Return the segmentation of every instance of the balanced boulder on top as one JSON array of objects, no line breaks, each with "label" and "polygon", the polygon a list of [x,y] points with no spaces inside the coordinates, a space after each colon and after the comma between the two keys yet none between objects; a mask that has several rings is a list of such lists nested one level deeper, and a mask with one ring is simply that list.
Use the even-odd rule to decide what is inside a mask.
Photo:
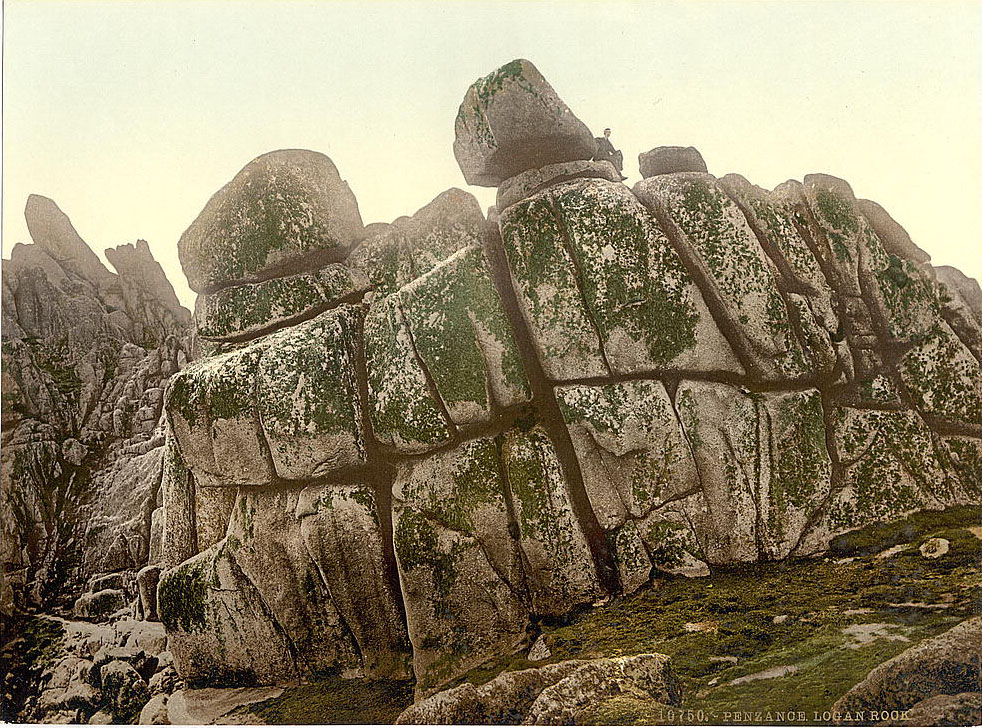
[{"label": "balanced boulder on top", "polygon": [[681,172],[707,172],[708,168],[699,151],[693,147],[665,146],[659,146],[639,155],[640,171],[643,178],[648,178],[666,174]]},{"label": "balanced boulder on top", "polygon": [[454,154],[468,184],[494,186],[519,173],[557,163],[591,158],[596,150],[596,143],[591,132],[570,110],[530,61],[517,59],[501,67],[470,86],[459,109],[455,125]]}]

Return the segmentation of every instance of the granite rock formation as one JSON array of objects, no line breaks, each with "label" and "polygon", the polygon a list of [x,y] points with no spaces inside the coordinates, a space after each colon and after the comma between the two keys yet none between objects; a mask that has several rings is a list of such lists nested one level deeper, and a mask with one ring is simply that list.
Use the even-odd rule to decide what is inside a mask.
[{"label": "granite rock formation", "polygon": [[414,676],[419,695],[535,638],[538,622],[639,589],[660,573],[703,575],[723,566],[820,554],[838,534],[913,512],[979,502],[982,497],[982,378],[979,290],[953,272],[936,271],[882,209],[856,198],[845,181],[818,174],[765,191],[735,174],[717,178],[705,171],[666,171],[627,188],[592,162],[593,137],[528,61],[514,61],[472,85],[457,116],[455,154],[468,183],[499,186],[498,206],[485,217],[471,195],[451,189],[410,218],[362,229],[354,200],[329,161],[311,152],[274,152],[251,163],[215,197],[182,238],[182,262],[200,298],[196,322],[203,357],[173,377],[167,392],[168,445],[163,461],[163,537],[158,605],[179,673],[191,683],[269,683],[327,672],[382,678]]},{"label": "granite rock formation", "polygon": [[[149,556],[152,513],[159,504],[164,449],[163,402],[168,379],[186,363],[190,344],[190,314],[180,303],[145,241],[109,249],[105,254],[118,273],[109,271],[77,233],[66,215],[48,198],[32,194],[24,211],[34,244],[17,244],[3,265],[3,331],[2,490],[0,521],[3,525],[2,608],[5,620],[17,609],[60,606],[67,609],[86,585],[90,587],[78,610],[89,615],[128,603],[136,596],[134,579],[120,576],[125,570],[132,577]],[[105,574],[119,583],[91,586]]]}]

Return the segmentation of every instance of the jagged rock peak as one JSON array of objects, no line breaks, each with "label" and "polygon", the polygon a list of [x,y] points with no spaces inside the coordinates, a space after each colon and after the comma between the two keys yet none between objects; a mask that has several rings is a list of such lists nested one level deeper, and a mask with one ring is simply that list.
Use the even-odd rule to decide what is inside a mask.
[{"label": "jagged rock peak", "polygon": [[236,283],[253,282],[310,270],[343,259],[352,245],[363,237],[363,225],[355,197],[331,160],[323,154],[307,150],[292,149],[269,152],[254,159],[212,197],[178,242],[180,259],[191,288],[200,293],[209,293]]},{"label": "jagged rock peak", "polygon": [[172,286],[159,263],[154,258],[147,241],[140,239],[134,244],[125,244],[104,250],[107,259],[122,279],[126,279],[156,300],[171,312],[183,319],[187,320],[191,315],[180,303]]},{"label": "jagged rock peak", "polygon": [[32,193],[28,198],[25,209],[25,217],[32,240],[64,268],[100,287],[111,284],[116,278],[101,262],[89,246],[78,234],[67,215],[49,198]]},{"label": "jagged rock peak", "polygon": [[596,150],[596,142],[591,132],[571,111],[532,63],[523,59],[516,59],[470,85],[460,106],[455,124],[454,154],[468,184],[494,186],[518,173],[552,164],[592,158]]}]

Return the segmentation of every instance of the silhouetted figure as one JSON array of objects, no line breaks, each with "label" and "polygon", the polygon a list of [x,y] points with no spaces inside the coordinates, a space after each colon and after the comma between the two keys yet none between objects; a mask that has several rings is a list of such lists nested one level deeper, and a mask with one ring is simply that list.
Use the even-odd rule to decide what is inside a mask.
[{"label": "silhouetted figure", "polygon": [[623,181],[627,178],[623,174],[623,153],[619,150],[615,150],[609,138],[611,133],[611,128],[605,128],[603,137],[596,139],[597,145],[597,150],[593,158],[594,161],[607,161],[614,165],[614,166]]}]

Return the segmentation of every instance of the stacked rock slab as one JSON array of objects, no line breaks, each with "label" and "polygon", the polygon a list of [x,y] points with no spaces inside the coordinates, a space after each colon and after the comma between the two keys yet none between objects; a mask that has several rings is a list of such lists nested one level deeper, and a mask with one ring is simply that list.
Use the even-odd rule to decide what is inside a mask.
[{"label": "stacked rock slab", "polygon": [[[185,236],[184,261],[190,279],[217,302],[223,293],[252,313],[248,326],[234,321],[218,336],[214,317],[199,302],[198,335],[211,337],[219,349],[178,375],[167,394],[171,450],[164,463],[164,559],[158,603],[181,674],[190,681],[270,681],[328,670],[376,677],[413,675],[424,694],[489,659],[528,643],[538,621],[647,585],[655,573],[703,576],[719,566],[821,553],[835,534],[916,511],[979,502],[982,491],[982,377],[977,348],[982,336],[982,298],[968,280],[933,268],[880,208],[856,201],[846,182],[819,174],[766,191],[733,174],[719,180],[700,168],[663,169],[629,190],[604,163],[591,162],[593,138],[528,61],[514,61],[472,85],[457,116],[455,152],[467,182],[498,186],[498,206],[487,221],[472,195],[449,189],[415,215],[310,246],[296,241],[297,228],[249,219],[284,202],[317,216],[355,205],[346,188],[307,174],[310,168],[335,181],[334,166],[310,152],[291,152],[274,166],[254,162],[219,194]],[[336,272],[343,283],[315,303],[292,304],[279,289],[305,296]],[[192,250],[230,256],[230,276]],[[232,217],[212,213],[237,199],[246,200]]]}]

